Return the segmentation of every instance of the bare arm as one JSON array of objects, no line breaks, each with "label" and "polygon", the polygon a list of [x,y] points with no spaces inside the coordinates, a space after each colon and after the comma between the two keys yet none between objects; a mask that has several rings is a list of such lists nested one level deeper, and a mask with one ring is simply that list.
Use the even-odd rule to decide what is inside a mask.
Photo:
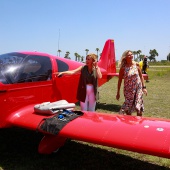
[{"label": "bare arm", "polygon": [[102,78],[102,74],[100,68],[98,67],[96,67],[97,78]]},{"label": "bare arm", "polygon": [[147,90],[145,85],[143,76],[140,68],[137,66],[139,74],[142,84],[142,89],[145,95],[147,95]]},{"label": "bare arm", "polygon": [[102,74],[100,68],[98,67],[97,62],[93,62],[93,66],[96,70],[97,78],[102,78]]},{"label": "bare arm", "polygon": [[122,68],[120,68],[118,81],[117,88],[117,92],[116,99],[119,100],[120,96],[120,89],[122,81],[124,74],[124,69]]},{"label": "bare arm", "polygon": [[66,75],[72,75],[78,73],[76,72],[80,72],[83,66],[78,67],[77,69],[65,71],[63,72],[57,72],[53,74],[55,74],[59,76]]}]

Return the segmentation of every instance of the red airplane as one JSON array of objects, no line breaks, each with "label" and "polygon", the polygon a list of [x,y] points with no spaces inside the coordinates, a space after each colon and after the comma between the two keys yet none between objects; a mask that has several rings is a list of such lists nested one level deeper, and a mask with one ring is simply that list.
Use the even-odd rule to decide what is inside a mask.
[{"label": "red airplane", "polygon": [[[64,76],[60,78],[55,76],[54,72],[59,72],[74,69],[83,64],[82,63],[43,53],[35,52],[13,52],[0,55],[0,103],[1,107],[0,120],[0,128],[9,128],[15,126],[36,131],[38,127],[44,118],[50,118],[56,114],[50,114],[38,113],[35,108],[38,105],[52,105],[59,101],[62,106],[74,107],[74,103],[77,102],[76,97],[77,86],[80,74]],[[39,153],[46,154],[50,154],[62,146],[68,138],[117,148],[168,158],[170,158],[170,120],[165,119],[149,118],[140,117],[115,114],[111,114],[92,112],[83,112],[82,115],[69,122],[61,129],[57,135],[52,135],[46,132],[41,131],[44,135],[39,145],[38,149]],[[101,68],[102,76],[98,83],[100,86],[109,81],[112,77],[120,75],[116,71],[116,66],[114,40],[106,40],[98,65]],[[144,75],[146,80],[148,75]]]}]

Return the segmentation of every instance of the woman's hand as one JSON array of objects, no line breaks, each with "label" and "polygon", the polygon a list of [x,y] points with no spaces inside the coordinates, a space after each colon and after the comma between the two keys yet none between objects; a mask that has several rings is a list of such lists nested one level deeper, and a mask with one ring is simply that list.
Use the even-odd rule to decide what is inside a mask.
[{"label": "woman's hand", "polygon": [[120,96],[119,92],[118,94],[117,92],[116,99],[119,100]]},{"label": "woman's hand", "polygon": [[93,65],[96,69],[98,66],[96,60],[94,63],[93,61]]},{"label": "woman's hand", "polygon": [[147,89],[145,87],[143,90],[143,92],[147,97]]},{"label": "woman's hand", "polygon": [[61,72],[55,72],[54,74],[58,77],[62,77],[63,73]]}]

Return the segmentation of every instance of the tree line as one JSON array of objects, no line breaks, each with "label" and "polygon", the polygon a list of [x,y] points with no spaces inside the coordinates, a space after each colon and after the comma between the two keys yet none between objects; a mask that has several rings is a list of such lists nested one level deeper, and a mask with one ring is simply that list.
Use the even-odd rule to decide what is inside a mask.
[{"label": "tree line", "polygon": [[[141,53],[143,52],[140,50],[136,50],[138,51],[132,51],[134,56],[134,60],[136,61],[140,61],[143,60],[144,56],[147,56]],[[159,55],[156,49],[152,49],[154,50],[150,50],[149,53],[150,55],[146,57],[148,58],[150,62],[154,61],[154,62],[156,61],[156,57],[159,56]],[[75,58],[75,61],[84,62],[85,58],[85,56],[83,56],[79,55],[76,51],[74,54]],[[64,58],[71,59],[69,55],[71,53],[68,51],[66,51]],[[100,49],[98,48],[95,49],[97,53],[96,56],[97,54],[97,61],[100,54],[101,56],[101,53],[99,54]],[[170,52],[167,56],[167,61],[170,61]],[[87,57],[89,50],[89,49],[85,49],[86,55]],[[60,53],[63,51],[59,50],[57,51],[60,57]]]},{"label": "tree line", "polygon": [[[134,60],[136,61],[140,61],[143,60],[144,56],[147,56],[143,54],[140,54],[143,52],[140,50],[136,51],[132,51],[134,56]],[[146,57],[151,61],[149,62],[153,61],[156,61],[156,57],[159,56],[159,55],[156,49],[152,49],[154,50],[150,50],[149,53],[150,55]]]},{"label": "tree line", "polygon": [[[84,62],[85,58],[85,56],[82,56],[76,52],[74,53],[75,57],[75,61]],[[68,51],[66,51],[64,58],[71,59],[69,55],[71,53]],[[100,52],[99,48],[94,49],[96,50],[97,54],[96,53],[97,57],[97,61],[98,60],[99,54],[99,50]],[[85,49],[86,55],[87,57],[89,50],[89,49]],[[63,51],[59,50],[57,51],[59,56],[61,55],[59,54]]]}]

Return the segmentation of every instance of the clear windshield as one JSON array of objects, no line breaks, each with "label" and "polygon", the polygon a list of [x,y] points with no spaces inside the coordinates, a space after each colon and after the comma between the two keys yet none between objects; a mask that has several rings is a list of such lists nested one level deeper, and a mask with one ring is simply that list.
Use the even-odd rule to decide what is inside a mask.
[{"label": "clear windshield", "polygon": [[51,62],[49,58],[49,57],[42,56],[30,55],[19,53],[10,53],[6,54],[0,55],[0,82],[4,84],[9,84],[26,82],[39,81],[43,81],[48,79],[52,69]]},{"label": "clear windshield", "polygon": [[4,83],[5,84],[13,83],[12,80],[14,80],[16,76],[20,66],[21,61],[22,63],[23,58],[24,58],[27,56],[22,54],[16,53],[9,53],[7,54],[0,55],[0,82]]}]

